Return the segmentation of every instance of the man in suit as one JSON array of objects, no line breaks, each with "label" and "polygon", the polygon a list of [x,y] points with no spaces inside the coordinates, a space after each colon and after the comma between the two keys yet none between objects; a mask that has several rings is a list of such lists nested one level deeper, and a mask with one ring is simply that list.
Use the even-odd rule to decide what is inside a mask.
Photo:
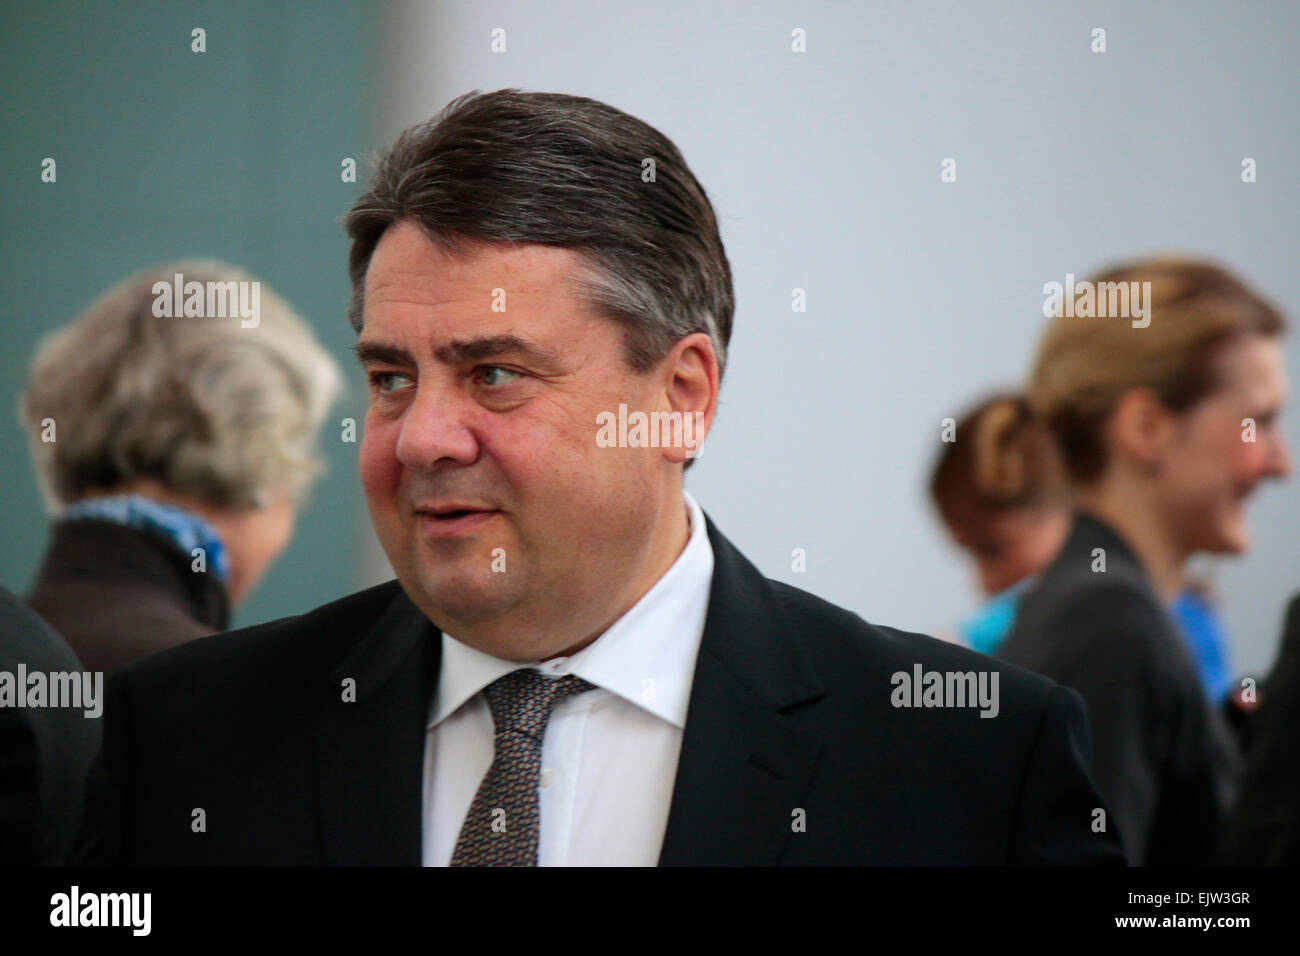
[{"label": "man in suit", "polygon": [[1087,729],[1079,698],[1049,681],[951,645],[881,627],[757,572],[683,489],[683,476],[713,422],[734,309],[730,273],[711,205],[674,145],[651,127],[607,105],[579,97],[505,90],[454,100],[434,122],[409,129],[382,159],[371,187],[348,213],[356,352],[371,385],[360,467],[373,524],[398,579],[299,616],[167,652],[123,670],[109,689],[98,859],[131,863],[523,865],[1117,863],[1123,858],[1087,770]]}]

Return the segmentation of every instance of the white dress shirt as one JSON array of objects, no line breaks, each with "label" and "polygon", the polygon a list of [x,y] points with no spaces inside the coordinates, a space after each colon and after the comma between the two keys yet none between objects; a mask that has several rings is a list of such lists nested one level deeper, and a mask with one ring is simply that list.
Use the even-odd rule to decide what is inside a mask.
[{"label": "white dress shirt", "polygon": [[499,660],[443,634],[441,667],[426,736],[423,818],[423,863],[427,866],[448,866],[465,817],[494,756],[494,723],[482,689],[510,671],[531,666],[551,678],[575,673],[597,688],[562,700],[554,707],[544,736],[539,787],[540,830],[538,863],[542,866],[656,866],[665,832],[696,661],[708,607],[714,560],[701,509],[689,493],[683,492],[690,523],[689,541],[677,559],[645,595],[594,642],[572,656],[532,664]]}]

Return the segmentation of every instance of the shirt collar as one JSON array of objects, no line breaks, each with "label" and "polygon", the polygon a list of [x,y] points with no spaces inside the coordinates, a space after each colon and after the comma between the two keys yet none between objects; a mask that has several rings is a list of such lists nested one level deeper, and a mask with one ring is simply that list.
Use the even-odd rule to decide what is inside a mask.
[{"label": "shirt collar", "polygon": [[533,668],[551,677],[574,674],[677,726],[684,728],[696,656],[703,634],[713,573],[714,558],[701,508],[688,492],[683,491],[690,527],[688,543],[672,565],[641,599],[591,644],[571,656],[540,662],[504,661],[464,644],[445,632],[441,634],[442,656],[437,692],[432,703],[428,728],[433,728],[493,681],[516,669]]}]

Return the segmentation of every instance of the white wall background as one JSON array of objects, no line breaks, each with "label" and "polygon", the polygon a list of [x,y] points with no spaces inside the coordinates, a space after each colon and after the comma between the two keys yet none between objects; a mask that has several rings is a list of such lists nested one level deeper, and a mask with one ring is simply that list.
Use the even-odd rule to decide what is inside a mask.
[{"label": "white wall background", "polygon": [[[687,485],[724,531],[767,575],[792,582],[877,622],[930,633],[949,628],[977,599],[968,567],[942,534],[923,489],[942,420],[993,388],[1015,384],[1027,366],[1041,324],[1042,284],[1071,272],[1082,277],[1116,258],[1175,250],[1219,259],[1270,297],[1300,326],[1297,250],[1300,82],[1293,45],[1300,32],[1300,5],[1287,2],[1106,2],[897,3],[481,2],[392,2],[385,9],[373,97],[375,146],[469,90],[513,86],[598,97],[653,124],[676,142],[715,203],[736,283],[737,315],[720,416]],[[1237,670],[1256,673],[1271,662],[1285,598],[1300,586],[1300,509],[1294,484],[1262,486],[1249,510],[1256,545],[1247,557],[1214,563]],[[1293,400],[1283,423],[1293,449],[1300,456],[1300,409]],[[1291,380],[1300,383],[1300,327],[1286,344]],[[949,156],[958,162],[958,183],[940,183],[940,161]],[[789,554],[798,546],[808,553],[808,572],[792,573]],[[1239,181],[1244,156],[1258,160],[1258,183]],[[392,576],[371,541],[372,580]],[[1089,51],[1093,27],[1107,30],[1107,53]],[[807,53],[791,53],[791,29],[807,30]],[[507,53],[490,52],[491,30],[506,29]],[[807,289],[808,312],[790,311],[794,287]]]}]

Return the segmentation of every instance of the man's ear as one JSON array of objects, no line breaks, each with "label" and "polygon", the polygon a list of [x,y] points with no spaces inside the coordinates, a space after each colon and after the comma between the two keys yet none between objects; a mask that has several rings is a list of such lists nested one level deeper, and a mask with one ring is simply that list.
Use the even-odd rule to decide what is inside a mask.
[{"label": "man's ear", "polygon": [[715,415],[719,388],[719,367],[710,337],[704,333],[692,333],[676,343],[663,362],[664,410],[672,414],[671,440],[664,440],[663,454],[666,460],[675,463],[686,462],[699,454]]},{"label": "man's ear", "polygon": [[1175,423],[1174,415],[1150,388],[1133,388],[1123,394],[1111,414],[1108,429],[1111,443],[1116,452],[1146,474],[1159,469],[1173,435]]}]

